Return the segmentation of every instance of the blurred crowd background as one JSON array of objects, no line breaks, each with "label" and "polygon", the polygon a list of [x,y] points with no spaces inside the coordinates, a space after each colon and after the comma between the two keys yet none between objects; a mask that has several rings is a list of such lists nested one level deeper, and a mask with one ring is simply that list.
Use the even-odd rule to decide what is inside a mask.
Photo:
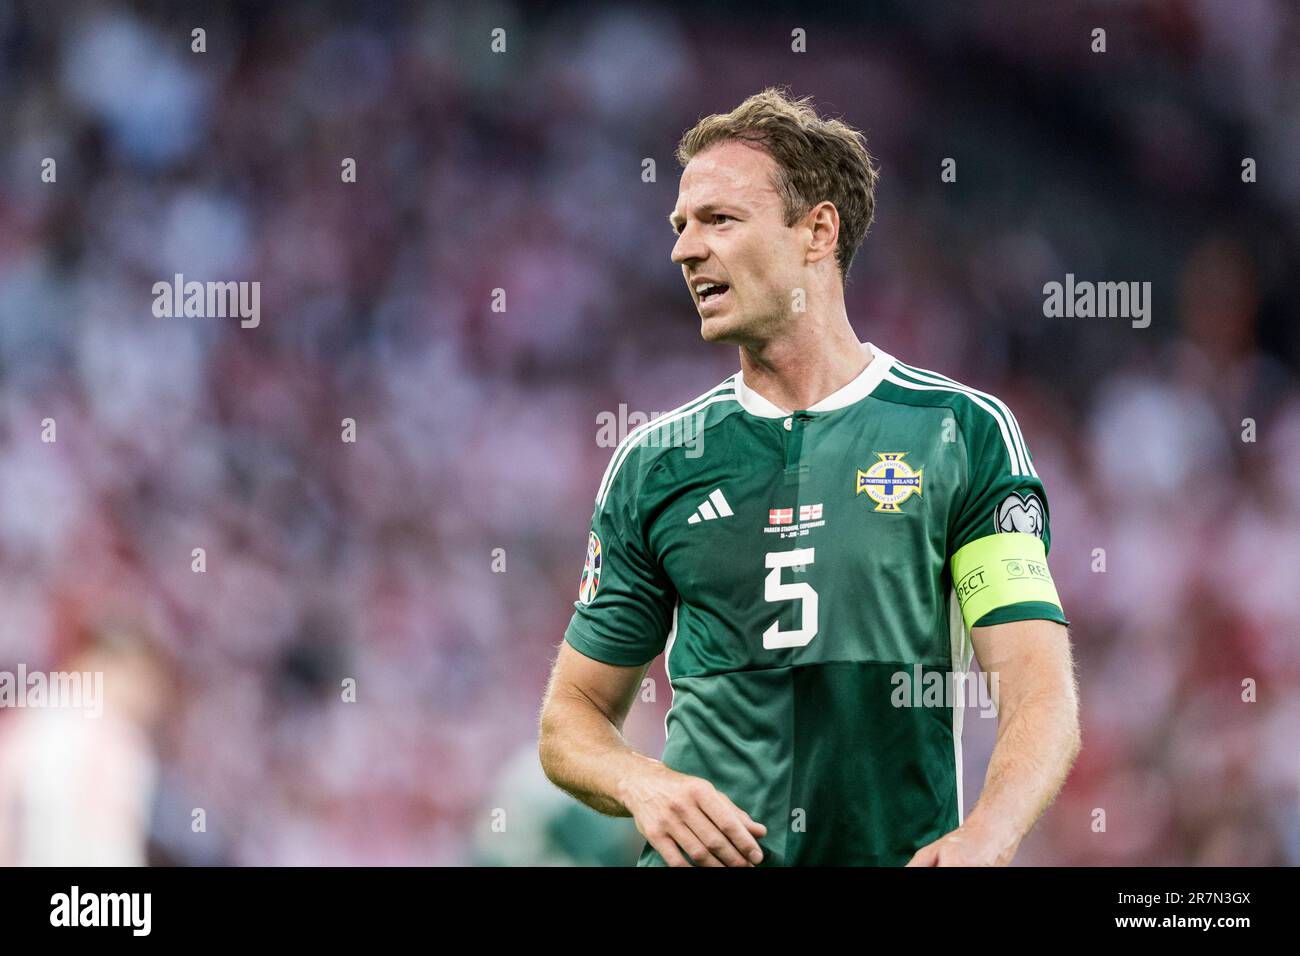
[{"label": "blurred crowd background", "polygon": [[[853,268],[847,305],[861,339],[1005,398],[1019,418],[1051,501],[1053,572],[1073,627],[1084,716],[1084,750],[1065,789],[1016,860],[1036,864],[1300,864],[1300,590],[1294,582],[1300,545],[1300,6],[1280,0],[944,5],[898,1],[821,14],[794,5],[338,4],[7,3],[0,6],[0,669],[103,669],[109,702],[100,721],[48,711],[0,709],[0,862],[312,864],[629,863],[641,844],[629,821],[601,818],[551,787],[536,764],[536,718],[549,667],[573,607],[595,491],[611,450],[596,441],[601,412],[670,410],[736,370],[734,350],[702,344],[665,221],[677,194],[673,149],[683,129],[770,84],[785,85],[863,130],[882,168],[877,220]],[[1043,317],[1043,286],[1065,278],[1153,283],[1153,321]],[[262,320],[154,317],[152,285],[187,279],[260,281]],[[974,804],[993,744],[995,721],[967,718],[965,805]],[[628,738],[657,756],[669,697],[659,662],[657,699],[634,707]],[[940,182],[943,158],[957,159],[957,182]],[[807,53],[791,52],[794,29],[806,30]]]}]

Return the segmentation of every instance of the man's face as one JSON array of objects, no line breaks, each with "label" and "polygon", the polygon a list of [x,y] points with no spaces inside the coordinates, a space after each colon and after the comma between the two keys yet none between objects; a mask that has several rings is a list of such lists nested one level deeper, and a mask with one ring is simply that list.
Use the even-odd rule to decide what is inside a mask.
[{"label": "man's face", "polygon": [[[680,266],[702,320],[701,335],[706,341],[745,344],[767,339],[792,316],[791,292],[801,283],[807,230],[785,226],[782,201],[773,184],[778,170],[774,160],[763,150],[732,140],[715,145],[694,156],[682,173],[676,206],[670,218],[679,236],[670,256]],[[700,285],[711,282],[722,287],[699,291]]]}]

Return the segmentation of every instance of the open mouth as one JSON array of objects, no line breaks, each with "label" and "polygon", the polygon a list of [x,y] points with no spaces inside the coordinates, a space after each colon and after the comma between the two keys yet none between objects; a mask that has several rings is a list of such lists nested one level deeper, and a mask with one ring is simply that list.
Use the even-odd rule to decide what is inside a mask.
[{"label": "open mouth", "polygon": [[704,283],[697,286],[695,290],[699,301],[701,305],[717,301],[729,291],[729,285],[722,283]]}]

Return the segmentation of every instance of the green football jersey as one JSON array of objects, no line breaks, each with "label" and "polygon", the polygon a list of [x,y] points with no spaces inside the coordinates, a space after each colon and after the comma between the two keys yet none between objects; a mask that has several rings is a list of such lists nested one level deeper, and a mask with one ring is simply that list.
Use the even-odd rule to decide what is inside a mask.
[{"label": "green football jersey", "polygon": [[[677,771],[705,778],[768,830],[761,844],[766,865],[898,865],[961,822],[961,695],[922,695],[970,668],[970,627],[1038,617],[1067,623],[1045,565],[1050,538],[1047,500],[1015,418],[1002,401],[935,373],[916,369],[866,342],[873,359],[857,378],[810,409],[785,412],[747,387],[739,372],[699,398],[632,431],[616,450],[599,486],[578,597],[565,638],[581,654],[613,665],[642,665],[663,653],[672,693],[663,763]],[[646,843],[638,865],[665,865],[661,856]]]}]

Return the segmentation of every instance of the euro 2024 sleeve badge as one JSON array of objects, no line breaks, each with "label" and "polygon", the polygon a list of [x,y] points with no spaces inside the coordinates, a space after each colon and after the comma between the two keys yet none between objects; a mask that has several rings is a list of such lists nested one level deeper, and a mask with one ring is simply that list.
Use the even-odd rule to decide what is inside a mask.
[{"label": "euro 2024 sleeve badge", "polygon": [[602,546],[598,536],[593,530],[589,537],[587,552],[580,581],[579,600],[583,605],[590,605],[597,592],[601,573],[602,557]]}]

